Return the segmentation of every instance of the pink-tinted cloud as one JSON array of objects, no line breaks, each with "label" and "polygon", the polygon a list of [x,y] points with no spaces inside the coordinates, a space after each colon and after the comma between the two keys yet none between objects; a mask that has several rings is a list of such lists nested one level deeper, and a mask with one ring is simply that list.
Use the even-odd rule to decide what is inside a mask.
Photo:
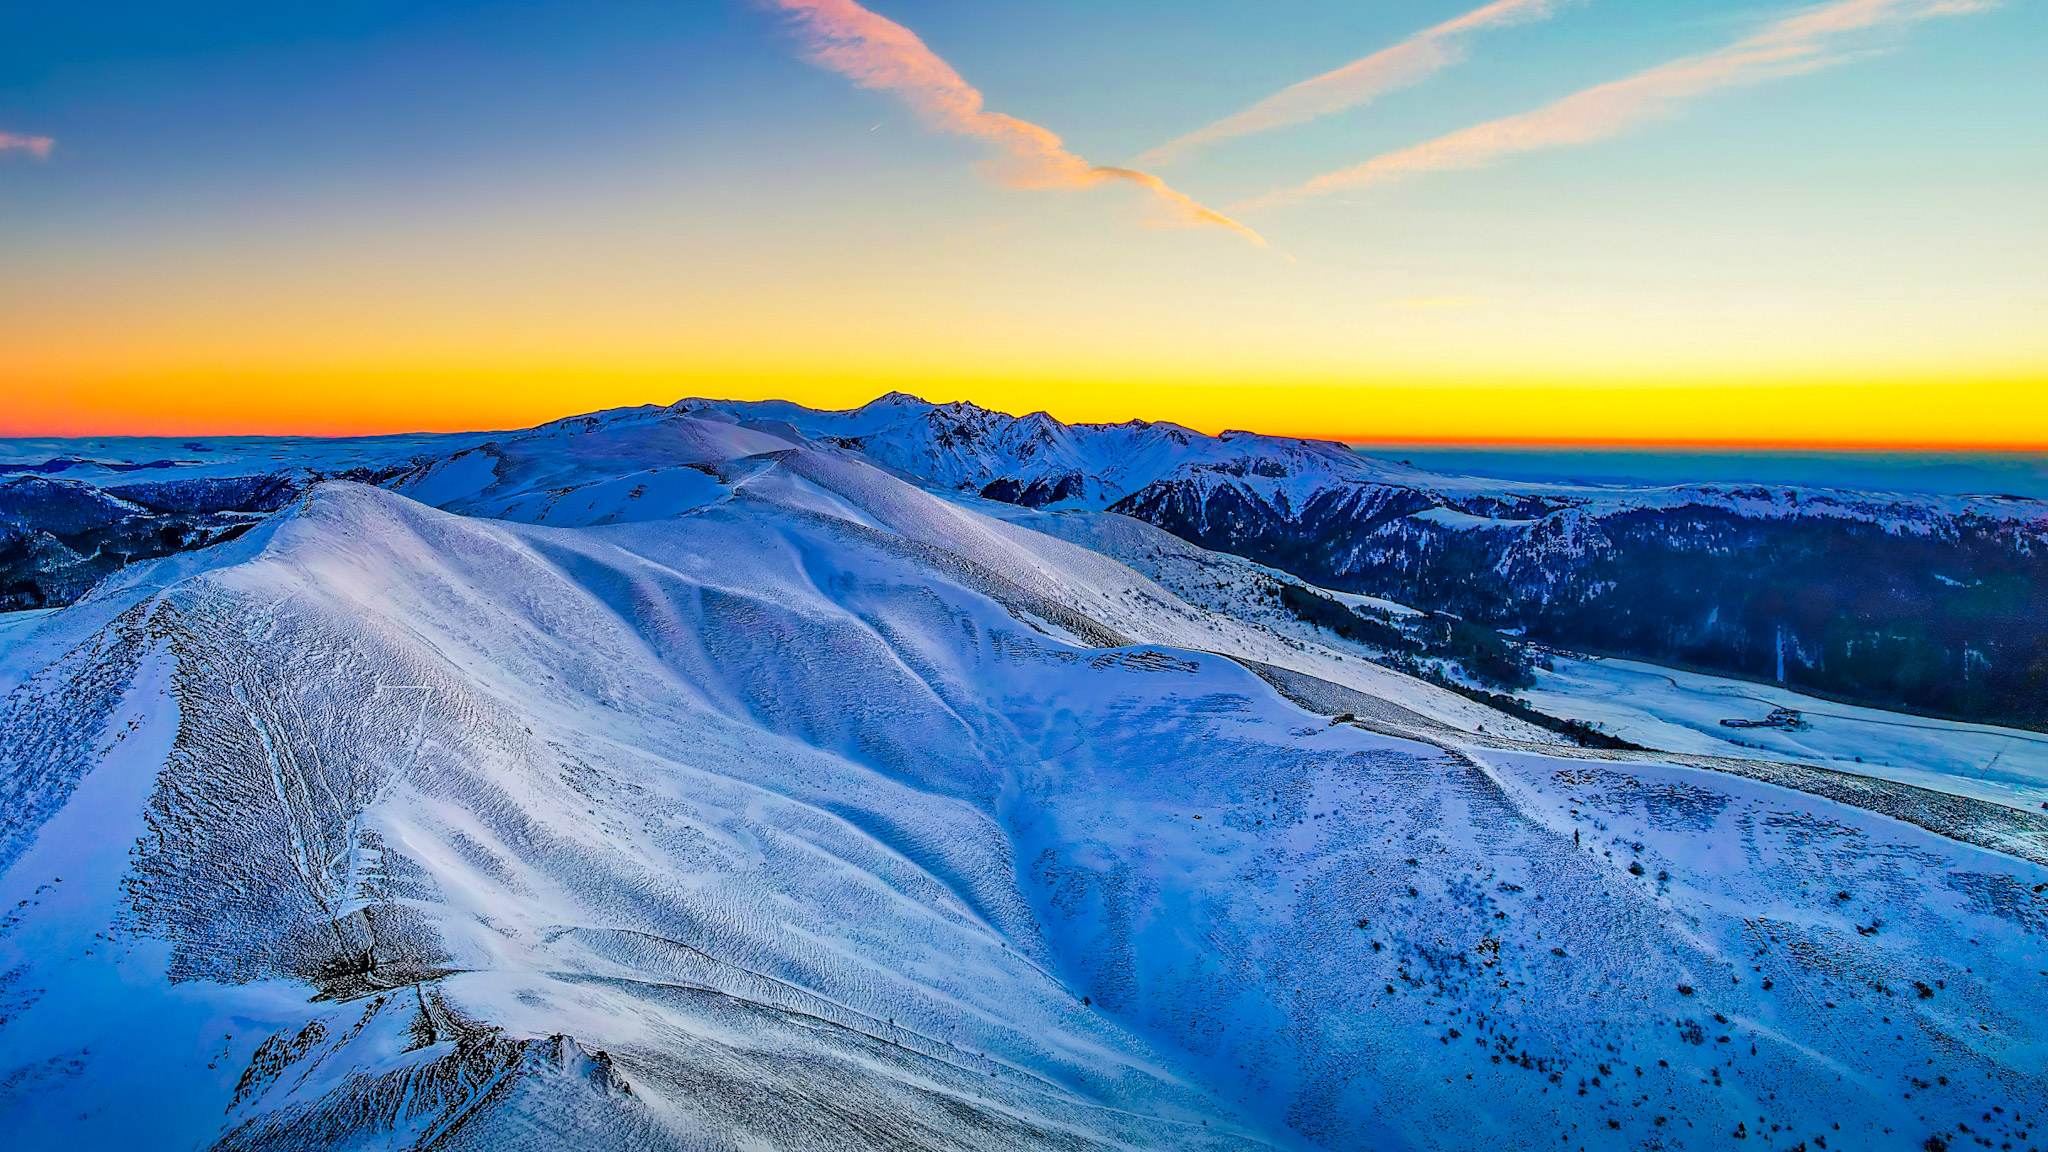
[{"label": "pink-tinted cloud", "polygon": [[999,151],[989,168],[1004,183],[1018,188],[1075,190],[1115,183],[1128,183],[1149,192],[1177,225],[1224,227],[1262,245],[1265,241],[1247,227],[1194,201],[1146,172],[1094,165],[1068,150],[1059,136],[1039,125],[986,109],[984,96],[911,31],[852,0],[761,0],[766,6],[788,13],[813,62],[844,74],[863,87],[891,92],[903,99],[926,125],[935,130],[985,141]]},{"label": "pink-tinted cloud", "polygon": [[1716,51],[1679,59],[1619,81],[1588,89],[1531,112],[1481,124],[1317,178],[1301,186],[1247,202],[1243,207],[1268,207],[1375,185],[1417,173],[1482,167],[1521,153],[1605,140],[1673,114],[1687,102],[1717,90],[1813,71],[1851,58],[1842,38],[1883,26],[1981,11],[1995,6],[1995,0],[1837,0],[1779,19],[1758,33]]},{"label": "pink-tinted cloud", "polygon": [[24,151],[38,158],[47,158],[54,147],[55,141],[49,137],[17,135],[0,131],[0,152],[13,151]]},{"label": "pink-tinted cloud", "polygon": [[1469,35],[1487,29],[1547,19],[1558,9],[1576,0],[1496,0],[1482,7],[1428,29],[1397,44],[1332,71],[1291,86],[1231,116],[1146,153],[1136,162],[1155,165],[1174,162],[1219,141],[1293,125],[1368,103],[1386,92],[1414,85],[1463,58]]}]

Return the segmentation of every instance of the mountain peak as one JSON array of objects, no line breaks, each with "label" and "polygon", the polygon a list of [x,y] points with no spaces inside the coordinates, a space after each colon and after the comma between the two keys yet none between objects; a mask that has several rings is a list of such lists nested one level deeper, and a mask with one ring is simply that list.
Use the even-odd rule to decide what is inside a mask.
[{"label": "mountain peak", "polygon": [[936,408],[941,406],[925,400],[920,397],[898,390],[892,390],[862,405],[857,411],[867,411],[882,408]]}]

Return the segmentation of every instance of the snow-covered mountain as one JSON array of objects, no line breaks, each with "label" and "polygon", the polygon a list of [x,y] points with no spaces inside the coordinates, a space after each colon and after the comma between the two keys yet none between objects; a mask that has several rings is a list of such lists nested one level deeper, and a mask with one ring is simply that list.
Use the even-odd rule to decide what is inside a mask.
[{"label": "snow-covered mountain", "polygon": [[[664,440],[718,423],[789,443],[852,451],[930,490],[1035,508],[1107,510],[1145,520],[1202,546],[1255,560],[1327,589],[1390,599],[1567,649],[1621,654],[1787,684],[1865,704],[2008,724],[2048,726],[2048,504],[2006,496],[1945,496],[1734,484],[1607,486],[1448,476],[1358,454],[1339,444],[1229,432],[1213,438],[1172,424],[1065,425],[1041,413],[1021,417],[892,394],[851,411],[818,411],[785,402],[701,401],[591,414],[516,433],[358,440],[0,442],[0,514],[0,610],[66,603],[119,564],[224,539],[324,477],[404,484],[425,469],[515,467],[494,489],[503,498],[521,484],[533,508],[556,499],[545,476],[603,443],[624,456],[597,462],[624,487],[585,499],[634,501],[674,484],[682,500],[709,474],[681,463],[696,450]],[[117,504],[96,527],[42,519],[52,486]],[[1527,673],[1497,658],[1479,679],[1510,689],[1527,686]],[[523,515],[510,503],[491,514]]]},{"label": "snow-covered mountain", "polygon": [[791,405],[684,400],[676,409],[782,422],[812,437],[851,447],[936,487],[1034,507],[1106,509],[1148,521],[1191,541],[1273,565],[1321,585],[1457,614],[1565,647],[1620,653],[1789,682],[1855,700],[2009,723],[2048,725],[2048,503],[2002,495],[1940,496],[1746,484],[1602,486],[1447,476],[1361,455],[1339,444],[1228,432],[1213,438],[1171,424],[1062,425],[1041,413],[1016,419],[966,404],[935,405],[893,394],[851,412],[814,412]]},{"label": "snow-covered mountain", "polygon": [[1042,412],[1018,418],[964,402],[938,404],[892,392],[855,410],[820,411],[781,401],[747,402],[689,398],[666,409],[637,409],[586,418],[607,421],[659,420],[661,413],[725,414],[743,423],[786,426],[810,438],[853,449],[931,485],[1029,506],[1111,508],[1125,502],[1144,507],[1180,490],[1197,507],[1228,491],[1239,501],[1287,517],[1347,486],[1402,491],[1416,507],[1402,512],[1455,528],[1530,527],[1545,518],[1569,511],[1586,516],[1707,506],[1756,518],[1834,518],[1878,523],[1902,533],[1939,533],[1958,520],[1985,520],[2048,527],[2048,508],[2037,501],[2009,496],[1940,496],[1748,484],[1704,483],[1636,487],[1505,480],[1438,473],[1359,453],[1342,443],[1227,431],[1213,437],[1166,421],[1066,425]]},{"label": "snow-covered mountain", "polygon": [[29,1148],[1316,1149],[1903,1147],[1978,1139],[2027,1147],[2048,1107],[2048,816],[1955,793],[1796,764],[1584,749],[1363,658],[1358,646],[1238,605],[1226,587],[1292,579],[1113,517],[1003,509],[905,481],[906,464],[758,412],[613,413],[377,463],[388,487],[319,482],[231,541],[126,566],[72,606],[0,619],[0,1122]]}]

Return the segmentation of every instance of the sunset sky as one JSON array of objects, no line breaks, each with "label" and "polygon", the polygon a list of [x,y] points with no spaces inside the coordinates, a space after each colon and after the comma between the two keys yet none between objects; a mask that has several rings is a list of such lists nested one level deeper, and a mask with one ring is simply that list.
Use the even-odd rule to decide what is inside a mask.
[{"label": "sunset sky", "polygon": [[1496,0],[1033,0],[586,0],[109,2],[6,6],[0,45],[0,434],[396,431],[519,426],[574,412],[702,394],[848,406],[890,389],[1090,421],[1139,417],[1357,440],[2048,446],[2048,0]]}]

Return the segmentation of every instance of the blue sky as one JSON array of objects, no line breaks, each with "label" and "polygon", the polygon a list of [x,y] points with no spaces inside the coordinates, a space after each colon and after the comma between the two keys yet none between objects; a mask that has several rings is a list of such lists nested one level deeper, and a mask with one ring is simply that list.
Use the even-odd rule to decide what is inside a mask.
[{"label": "blue sky", "polygon": [[[2037,0],[1889,21],[1828,41],[1829,67],[1701,92],[1613,136],[1261,207],[1263,197],[1734,43],[1828,5],[1562,0],[1541,17],[1461,37],[1461,58],[1361,105],[1175,157],[1156,171],[1171,187],[1257,231],[1267,250],[1212,229],[1147,227],[1176,220],[1129,187],[1020,190],[990,171],[988,141],[932,129],[895,93],[816,64],[790,15],[753,3],[337,3],[315,6],[206,1],[9,6],[0,53],[0,133],[54,141],[46,158],[0,149],[1,384],[105,415],[215,379],[349,378],[389,408],[422,378],[543,409],[709,386],[850,396],[886,380],[1079,405],[1086,396],[1227,410],[1238,384],[1249,412],[1290,410],[1270,390],[1295,385],[1366,420],[1374,387],[1985,385],[2009,400],[2048,382],[2048,14]],[[967,3],[875,2],[873,14],[913,32],[997,111],[1051,130],[1089,164],[1117,165],[1480,6],[1474,2]],[[454,410],[404,414],[402,404],[370,422],[460,422]]]}]

